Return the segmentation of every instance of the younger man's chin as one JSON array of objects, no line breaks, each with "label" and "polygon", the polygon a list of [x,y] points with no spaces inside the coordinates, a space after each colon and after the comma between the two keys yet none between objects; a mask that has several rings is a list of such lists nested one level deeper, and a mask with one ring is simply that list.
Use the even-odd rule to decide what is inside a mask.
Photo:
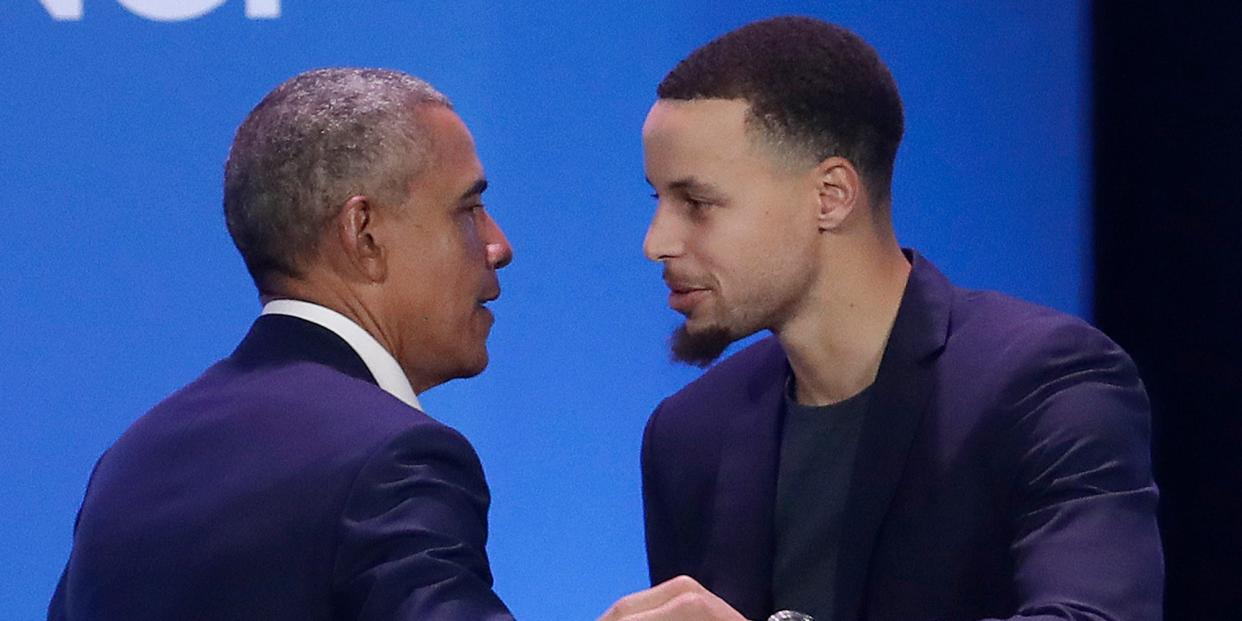
[{"label": "younger man's chin", "polygon": [[670,338],[671,355],[673,360],[702,368],[706,367],[714,363],[737,338],[729,331],[722,327],[714,326],[690,332],[684,324],[676,329]]}]

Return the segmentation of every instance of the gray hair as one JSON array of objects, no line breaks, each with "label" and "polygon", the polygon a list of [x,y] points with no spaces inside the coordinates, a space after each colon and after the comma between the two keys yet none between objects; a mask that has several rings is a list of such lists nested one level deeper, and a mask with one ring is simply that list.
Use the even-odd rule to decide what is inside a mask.
[{"label": "gray hair", "polygon": [[227,228],[260,292],[271,292],[273,275],[299,278],[304,261],[315,257],[324,228],[349,198],[362,194],[382,204],[403,205],[413,179],[427,162],[427,141],[415,116],[421,103],[451,107],[451,102],[425,81],[395,70],[327,67],[298,74],[266,95],[239,127],[225,165],[224,209]]}]

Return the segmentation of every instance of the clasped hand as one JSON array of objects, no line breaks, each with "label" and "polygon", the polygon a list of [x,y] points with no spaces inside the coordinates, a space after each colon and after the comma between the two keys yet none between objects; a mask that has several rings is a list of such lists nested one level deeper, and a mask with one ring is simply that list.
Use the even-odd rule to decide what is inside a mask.
[{"label": "clasped hand", "polygon": [[669,580],[649,589],[631,594],[619,600],[610,607],[598,621],[746,621],[742,616],[725,602],[691,578],[683,575]]}]

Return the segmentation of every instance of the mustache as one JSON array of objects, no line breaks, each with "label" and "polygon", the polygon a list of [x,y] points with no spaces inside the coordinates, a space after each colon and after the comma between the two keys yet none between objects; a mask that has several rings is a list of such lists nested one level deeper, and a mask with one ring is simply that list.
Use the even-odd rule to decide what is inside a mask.
[{"label": "mustache", "polygon": [[666,266],[663,272],[662,277],[669,289],[676,290],[705,289],[710,288],[712,284],[710,277],[704,274],[672,269]]}]

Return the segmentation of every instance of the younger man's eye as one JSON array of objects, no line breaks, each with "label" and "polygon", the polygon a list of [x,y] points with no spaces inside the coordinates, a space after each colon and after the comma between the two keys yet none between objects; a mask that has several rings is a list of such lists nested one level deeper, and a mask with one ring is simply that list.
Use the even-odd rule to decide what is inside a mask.
[{"label": "younger man's eye", "polygon": [[713,204],[712,202],[692,197],[686,197],[685,200],[686,205],[692,210],[702,210],[708,208]]}]

